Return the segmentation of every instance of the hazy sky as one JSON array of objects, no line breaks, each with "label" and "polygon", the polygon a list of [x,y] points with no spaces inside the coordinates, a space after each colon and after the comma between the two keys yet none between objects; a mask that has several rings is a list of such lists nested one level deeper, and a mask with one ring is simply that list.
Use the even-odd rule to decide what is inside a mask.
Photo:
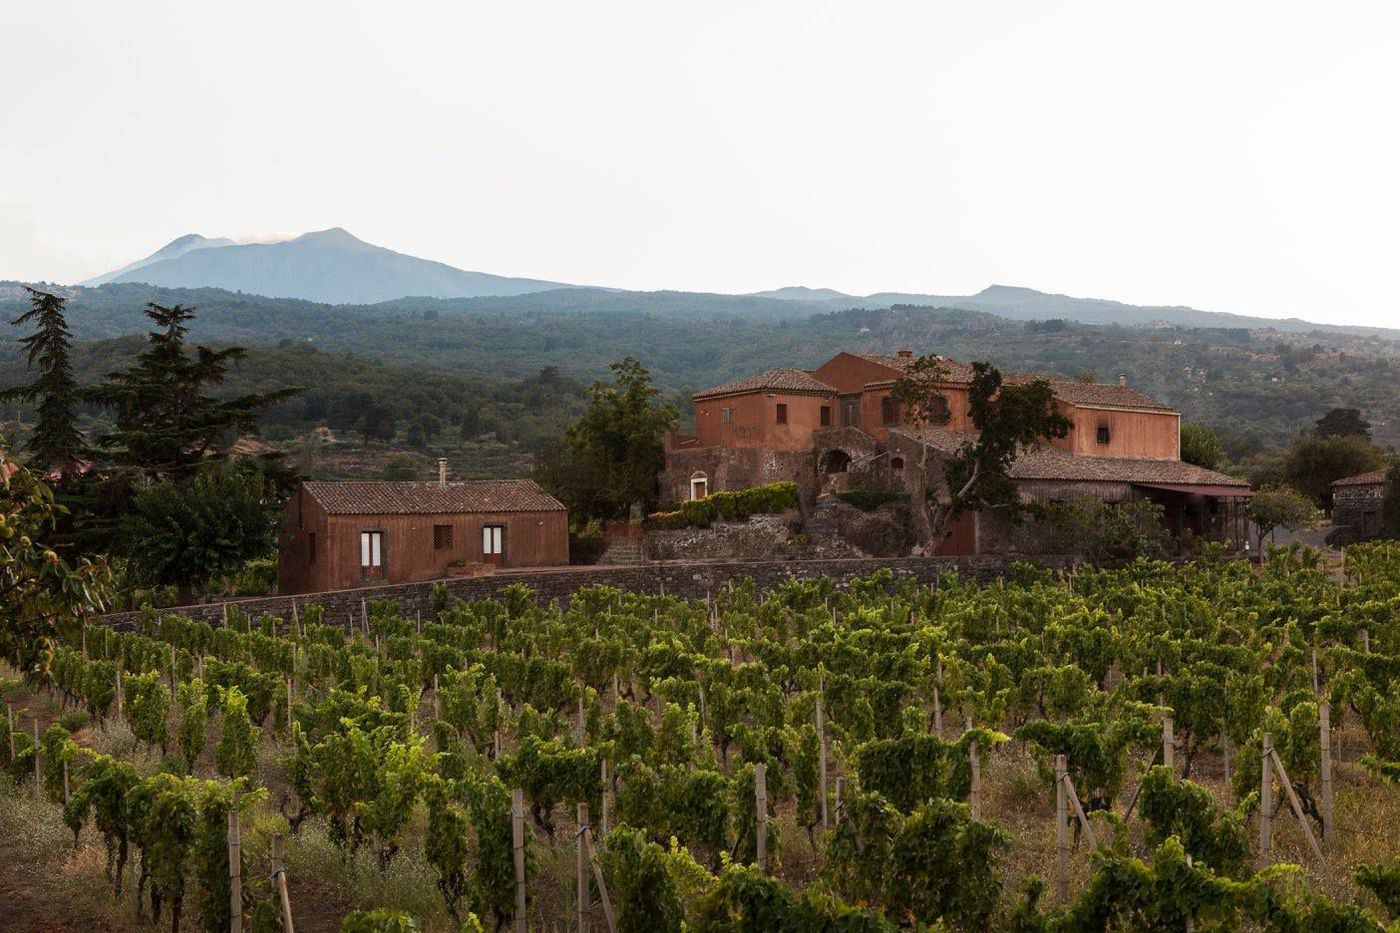
[{"label": "hazy sky", "polygon": [[473,270],[627,287],[740,292],[787,285],[965,294],[995,282],[1079,295],[1333,322],[1400,326],[1395,284],[1400,220],[1400,7],[1393,3],[867,2],[622,3],[200,2],[0,2],[0,277],[72,282],[139,258],[184,232],[258,239],[339,225],[372,242]]}]

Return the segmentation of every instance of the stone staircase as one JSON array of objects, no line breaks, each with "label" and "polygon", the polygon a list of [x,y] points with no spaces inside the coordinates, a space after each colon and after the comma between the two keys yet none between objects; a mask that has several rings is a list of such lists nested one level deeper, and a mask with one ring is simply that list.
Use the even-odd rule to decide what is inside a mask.
[{"label": "stone staircase", "polygon": [[600,556],[597,564],[608,566],[644,564],[646,561],[641,539],[633,537],[618,537],[610,540],[606,548]]}]

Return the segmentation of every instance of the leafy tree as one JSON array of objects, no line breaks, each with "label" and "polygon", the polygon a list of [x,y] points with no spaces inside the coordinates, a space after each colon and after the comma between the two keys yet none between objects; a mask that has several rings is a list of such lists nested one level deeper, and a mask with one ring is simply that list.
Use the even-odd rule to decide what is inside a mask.
[{"label": "leafy tree", "polygon": [[650,373],[638,360],[630,356],[609,366],[615,377],[613,386],[597,380],[590,390],[589,408],[570,429],[562,443],[543,457],[538,474],[543,485],[569,506],[571,517],[580,522],[596,518],[624,518],[639,508],[644,509],[656,499],[656,476],[665,467],[664,432],[675,428],[679,419],[675,405],[660,400],[660,391],[652,385]]},{"label": "leafy tree", "polygon": [[1360,410],[1353,408],[1332,408],[1315,423],[1314,433],[1323,437],[1359,437],[1369,441],[1371,437],[1371,424],[1361,416]]},{"label": "leafy tree", "polygon": [[1276,529],[1297,530],[1315,521],[1320,517],[1319,510],[1308,498],[1289,486],[1277,486],[1259,490],[1250,501],[1248,507],[1249,518],[1256,524],[1258,548],[1262,554],[1264,539]]},{"label": "leafy tree", "polygon": [[204,586],[217,577],[238,571],[248,560],[266,555],[275,547],[280,511],[277,498],[258,464],[211,464],[185,483],[163,481],[138,491],[129,514],[122,521],[121,534],[134,580],[147,585],[176,585],[183,604],[190,601],[197,586]]},{"label": "leafy tree", "polygon": [[1170,534],[1163,523],[1161,506],[1146,499],[1133,499],[1123,503],[1109,503],[1087,493],[1069,493],[1062,502],[1050,505],[1045,510],[1045,522],[1055,532],[1060,552],[1078,554],[1096,563],[1112,560],[1130,560],[1138,557],[1159,558],[1166,556],[1171,546]]},{"label": "leafy tree", "polygon": [[197,345],[192,356],[186,345],[186,336],[197,311],[178,305],[169,308],[151,302],[145,312],[157,328],[148,334],[148,344],[129,369],[109,374],[107,381],[89,392],[90,397],[113,410],[116,428],[100,440],[112,462],[151,479],[181,478],[192,474],[208,456],[225,457],[239,436],[257,434],[259,414],[269,406],[302,391],[290,388],[220,400],[208,393],[224,382],[230,365],[246,356],[242,347],[216,349]]},{"label": "leafy tree", "polygon": [[38,361],[40,373],[33,382],[0,392],[0,402],[14,401],[37,402],[37,422],[25,445],[34,466],[62,472],[75,464],[84,449],[83,437],[77,427],[73,411],[79,392],[70,357],[71,334],[63,313],[65,299],[27,287],[32,307],[11,323],[16,326],[34,323],[37,331],[19,341],[27,350],[27,361],[30,368]]},{"label": "leafy tree", "polygon": [[1342,436],[1326,436],[1305,432],[1297,437],[1285,456],[1282,471],[1283,482],[1309,497],[1316,504],[1330,511],[1332,501],[1331,484],[1338,479],[1379,469],[1384,466],[1384,453],[1364,437],[1352,435]]},{"label": "leafy tree", "polygon": [[[1000,371],[986,362],[975,362],[968,390],[970,420],[978,434],[945,460],[943,482],[928,488],[919,509],[929,540],[940,541],[950,533],[954,521],[966,511],[997,510],[1017,515],[1022,506],[1014,481],[1009,477],[1009,469],[1021,449],[1067,435],[1072,423],[1057,408],[1050,383],[1039,379],[1023,384],[1004,384]],[[939,386],[942,363],[937,357],[922,357],[911,365],[910,371],[895,384],[894,395],[904,407],[911,424],[936,423],[947,406]]]},{"label": "leafy tree", "polygon": [[1205,425],[1194,422],[1183,422],[1180,429],[1180,437],[1181,459],[1186,462],[1209,469],[1214,469],[1224,460],[1224,451],[1220,441],[1213,430]]},{"label": "leafy tree", "polygon": [[105,610],[111,578],[107,565],[82,558],[72,565],[44,542],[62,508],[55,504],[52,490],[33,473],[8,458],[0,448],[0,653],[22,671],[37,672],[48,670],[56,646],[55,639],[61,630],[80,623],[87,615]]}]

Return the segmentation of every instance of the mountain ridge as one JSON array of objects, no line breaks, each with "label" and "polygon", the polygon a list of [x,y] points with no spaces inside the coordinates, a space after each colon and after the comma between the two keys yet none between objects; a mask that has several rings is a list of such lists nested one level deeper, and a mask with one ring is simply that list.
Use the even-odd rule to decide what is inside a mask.
[{"label": "mountain ridge", "polygon": [[197,234],[183,235],[146,258],[79,284],[86,288],[109,284],[142,283],[165,288],[206,288],[337,305],[373,305],[413,299],[434,299],[453,302],[497,299],[512,311],[596,310],[672,314],[751,314],[764,317],[796,317],[820,311],[841,311],[854,308],[880,309],[903,305],[983,311],[1016,321],[1062,319],[1086,324],[1153,325],[1220,328],[1272,328],[1294,332],[1326,331],[1397,336],[1400,330],[1362,325],[1328,325],[1295,318],[1271,318],[1202,310],[1180,305],[1136,305],[1110,299],[1086,298],[1044,292],[1024,286],[993,284],[972,295],[881,292],[857,297],[832,289],[795,285],[744,294],[660,290],[641,292],[476,272],[398,252],[359,239],[342,227],[331,227],[273,243],[236,243],[226,238],[210,239]]}]

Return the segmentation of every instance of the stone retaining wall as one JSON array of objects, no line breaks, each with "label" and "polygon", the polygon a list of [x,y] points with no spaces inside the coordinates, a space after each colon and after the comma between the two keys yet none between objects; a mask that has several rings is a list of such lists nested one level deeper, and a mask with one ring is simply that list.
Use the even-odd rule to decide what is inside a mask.
[{"label": "stone retaining wall", "polygon": [[[370,587],[313,594],[245,599],[162,610],[216,624],[223,619],[224,606],[235,607],[255,618],[266,613],[288,617],[294,601],[299,608],[316,603],[323,607],[327,624],[359,616],[361,600],[396,600],[404,614],[430,610],[432,588],[440,582],[452,596],[467,600],[494,597],[511,584],[525,584],[543,603],[556,599],[564,603],[581,587],[603,584],[634,592],[661,593],[699,599],[728,583],[752,578],[761,590],[771,589],[789,578],[831,577],[842,583],[887,569],[925,584],[950,571],[987,580],[1008,574],[1014,560],[999,555],[952,558],[852,558],[794,561],[666,562],[627,566],[598,566],[498,573],[490,576]],[[140,617],[138,611],[108,615],[102,621],[120,629],[134,626]],[[1036,565],[1055,568],[1071,566],[1068,557],[1034,558]]]}]

